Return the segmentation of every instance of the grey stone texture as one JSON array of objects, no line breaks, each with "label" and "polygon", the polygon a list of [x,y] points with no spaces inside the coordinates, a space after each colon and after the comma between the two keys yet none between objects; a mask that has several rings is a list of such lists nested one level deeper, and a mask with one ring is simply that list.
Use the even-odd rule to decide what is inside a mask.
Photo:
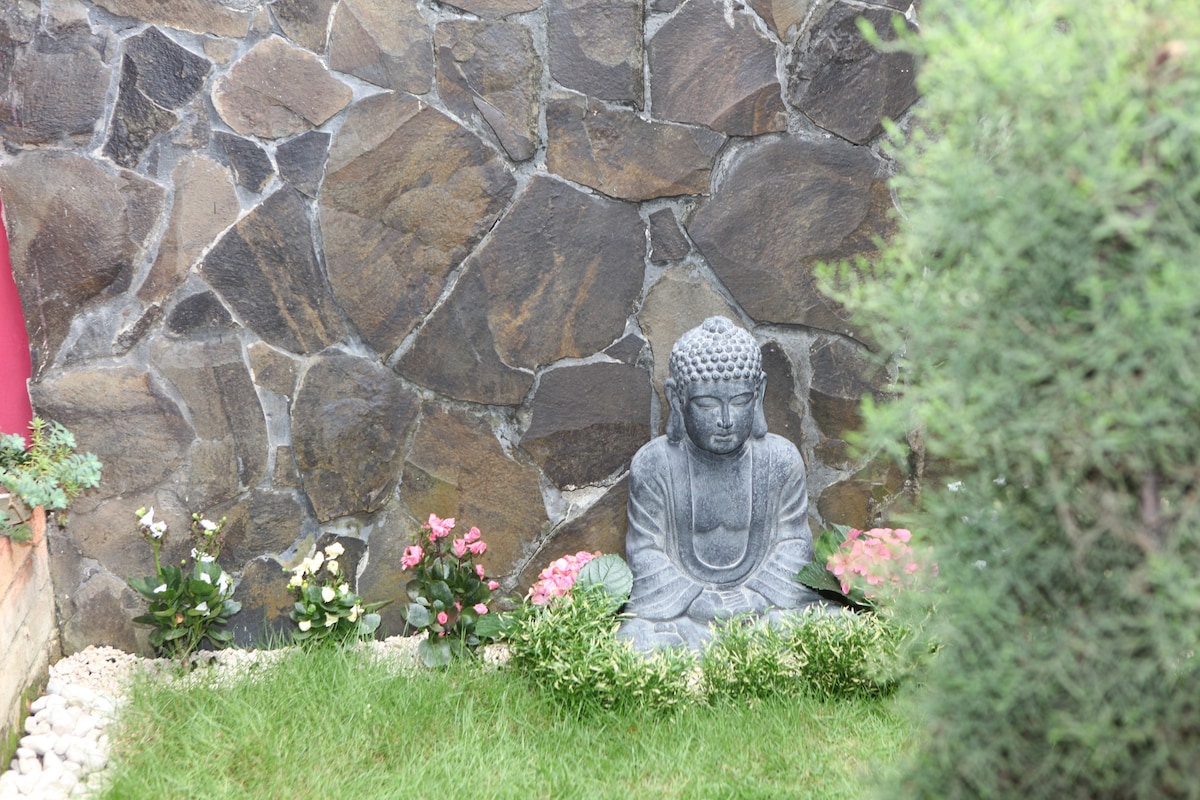
[{"label": "grey stone texture", "polygon": [[[865,45],[853,20],[861,13],[884,32],[907,2],[656,0],[180,0],[25,0],[0,6],[0,196],[35,366],[30,390],[37,413],[66,423],[105,464],[102,486],[75,501],[68,525],[51,536],[63,642],[68,652],[101,642],[146,648],[145,634],[129,623],[141,604],[122,581],[149,571],[149,556],[132,527],[133,510],[151,504],[174,532],[165,556],[183,557],[190,513],[228,517],[224,565],[239,581],[238,641],[288,629],[285,572],[321,538],[337,535],[358,557],[360,589],[369,601],[398,598],[406,579],[398,559],[431,512],[480,527],[490,546],[483,562],[507,592],[522,593],[550,559],[582,549],[622,552],[631,455],[664,428],[666,355],[680,333],[717,314],[754,331],[769,374],[763,405],[772,432],[795,445],[808,468],[811,520],[870,524],[909,478],[856,456],[846,443],[861,394],[882,395],[888,380],[859,325],[818,289],[811,272],[816,262],[874,255],[893,228],[888,164],[876,151],[882,118],[904,115],[915,97],[910,63]],[[395,604],[384,615],[384,633],[402,631]]]}]

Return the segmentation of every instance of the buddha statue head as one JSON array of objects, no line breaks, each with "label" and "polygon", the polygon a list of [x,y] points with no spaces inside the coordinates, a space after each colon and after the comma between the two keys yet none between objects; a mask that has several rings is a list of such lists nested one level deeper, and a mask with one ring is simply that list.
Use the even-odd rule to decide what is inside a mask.
[{"label": "buddha statue head", "polygon": [[664,383],[670,410],[666,433],[671,442],[679,442],[685,434],[697,448],[719,455],[731,454],[739,450],[751,436],[762,438],[768,431],[762,404],[766,377],[762,370],[760,348],[751,334],[724,317],[710,317],[699,326],[685,333],[674,345],[669,360],[670,378]]}]

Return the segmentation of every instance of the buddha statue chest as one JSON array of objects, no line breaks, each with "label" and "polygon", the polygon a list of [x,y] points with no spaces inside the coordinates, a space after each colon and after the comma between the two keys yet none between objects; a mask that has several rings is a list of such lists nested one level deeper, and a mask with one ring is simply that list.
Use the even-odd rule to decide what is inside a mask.
[{"label": "buddha statue chest", "polygon": [[690,525],[681,526],[677,533],[677,545],[681,562],[694,578],[713,584],[720,584],[742,579],[754,566],[755,550],[752,546],[753,512],[753,463],[748,451],[715,464],[702,452],[692,451],[688,460],[689,506],[678,518],[690,520]]}]

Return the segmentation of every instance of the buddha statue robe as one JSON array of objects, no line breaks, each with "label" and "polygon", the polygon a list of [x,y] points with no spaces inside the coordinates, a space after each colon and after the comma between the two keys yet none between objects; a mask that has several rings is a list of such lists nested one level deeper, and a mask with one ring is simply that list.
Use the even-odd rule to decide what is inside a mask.
[{"label": "buddha statue robe", "polygon": [[644,650],[681,643],[697,649],[708,637],[712,620],[748,612],[774,617],[780,610],[796,610],[819,600],[817,595],[793,579],[798,570],[812,559],[812,537],[808,526],[805,470],[800,454],[791,442],[770,433],[748,439],[736,453],[718,455],[697,447],[686,436],[676,443],[661,435],[637,452],[631,466],[626,555],[635,579],[628,609],[636,616],[623,624],[619,634]]}]

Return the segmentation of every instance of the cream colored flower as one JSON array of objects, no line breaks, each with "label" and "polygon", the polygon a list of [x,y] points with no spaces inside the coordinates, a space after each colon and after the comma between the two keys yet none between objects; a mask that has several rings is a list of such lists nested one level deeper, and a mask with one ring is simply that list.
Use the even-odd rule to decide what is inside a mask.
[{"label": "cream colored flower", "polygon": [[322,587],[322,600],[327,603],[332,602],[336,596],[336,592],[333,587]]},{"label": "cream colored flower", "polygon": [[288,586],[292,588],[298,588],[302,586],[303,582],[303,575],[300,572],[294,573],[288,583]]},{"label": "cream colored flower", "polygon": [[156,594],[161,594],[167,590],[167,586],[164,582],[157,587],[152,591]]},{"label": "cream colored flower", "polygon": [[300,631],[305,632],[311,629],[311,620],[306,619],[299,621],[298,626]]},{"label": "cream colored flower", "polygon": [[340,567],[339,562],[332,559],[326,562],[326,569],[330,574],[337,575],[339,571]]},{"label": "cream colored flower", "polygon": [[360,605],[356,604],[351,610],[349,617],[348,617],[351,622],[356,622],[362,610]]},{"label": "cream colored flower", "polygon": [[343,583],[338,586],[337,590],[340,595],[345,595],[349,593],[349,587],[347,583]]},{"label": "cream colored flower", "polygon": [[326,547],[325,550],[326,555],[332,558],[336,558],[345,553],[344,548],[340,543],[335,541]]},{"label": "cream colored flower", "polygon": [[327,613],[326,612],[325,627],[331,627],[337,624],[339,618],[335,615]]}]

